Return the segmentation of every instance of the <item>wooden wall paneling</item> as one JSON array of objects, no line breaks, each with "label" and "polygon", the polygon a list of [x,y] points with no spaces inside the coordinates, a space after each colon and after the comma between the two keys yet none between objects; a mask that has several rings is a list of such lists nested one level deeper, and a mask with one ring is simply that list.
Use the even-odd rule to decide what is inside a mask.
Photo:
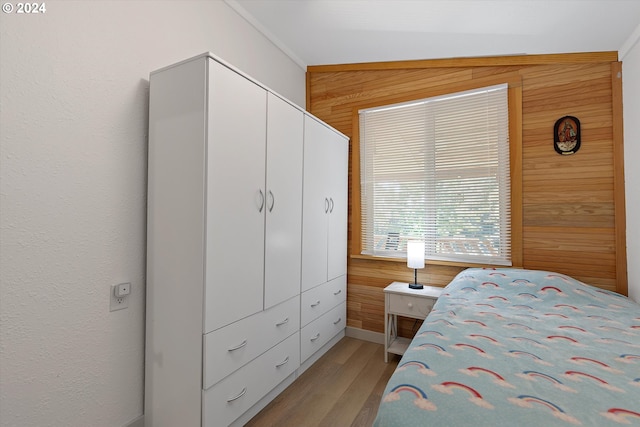
[{"label": "wooden wall paneling", "polygon": [[[412,273],[404,260],[383,260],[359,255],[360,243],[359,168],[358,109],[432,96],[505,81],[520,91],[510,91],[510,104],[521,104],[520,115],[510,114],[511,126],[518,129],[511,139],[517,141],[512,149],[512,214],[523,221],[513,229],[514,254],[520,253],[520,259],[514,257],[514,265],[560,272],[603,288],[626,293],[626,253],[624,249],[624,193],[622,163],[622,110],[620,68],[616,52],[547,55],[495,58],[471,58],[367,64],[355,64],[307,67],[308,111],[351,137],[350,157],[349,205],[348,325],[378,332],[383,330],[383,288],[392,281],[411,281]],[[581,121],[582,147],[575,155],[559,156],[553,148],[553,124],[563,115],[575,115]],[[443,287],[465,266],[428,262],[425,269],[419,271],[419,282]],[[414,325],[401,323],[400,330],[408,333]]]},{"label": "wooden wall paneling", "polygon": [[509,89],[509,121],[510,155],[511,195],[511,249],[512,265],[515,267],[523,267],[523,187],[522,164],[523,160],[522,153],[522,85],[520,81],[520,84]]},{"label": "wooden wall paneling", "polygon": [[[613,178],[612,105],[610,63],[557,66],[535,66],[522,71],[525,94],[523,101],[524,128],[523,139],[524,152],[523,167],[525,266],[562,272],[610,290],[617,290],[616,269],[616,247],[611,238],[615,233]],[[574,115],[581,121],[582,147],[575,155],[561,157],[551,149],[553,122],[564,115]],[[592,192],[593,187],[600,189]]]},{"label": "wooden wall paneling", "polygon": [[627,296],[628,294],[627,255],[626,250],[626,211],[624,175],[624,155],[623,132],[622,67],[622,63],[614,61],[611,65],[611,73],[613,121],[613,148],[614,182],[615,224],[617,287],[616,291]]}]

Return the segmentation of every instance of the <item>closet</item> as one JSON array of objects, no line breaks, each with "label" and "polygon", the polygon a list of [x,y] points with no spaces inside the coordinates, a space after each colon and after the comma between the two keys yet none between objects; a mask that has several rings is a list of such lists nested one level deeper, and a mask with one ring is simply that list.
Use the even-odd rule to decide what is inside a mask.
[{"label": "closet", "polygon": [[[345,334],[346,316],[347,138],[285,99],[211,54],[204,54],[150,73],[148,194],[145,389],[145,424],[156,426],[204,426],[243,425]],[[310,198],[322,199],[322,216],[306,205]],[[321,172],[311,156],[321,152],[325,168]],[[314,261],[317,243],[323,245],[322,256]],[[303,277],[313,277],[308,286],[303,285]],[[332,188],[318,189],[325,180]],[[304,303],[315,306],[305,310]],[[313,236],[304,230],[314,229]]]},{"label": "closet", "polygon": [[347,239],[347,188],[344,184],[348,179],[348,147],[340,136],[312,118],[305,117],[304,138],[304,185],[302,257],[301,356],[303,363],[334,336],[336,331],[344,329],[346,325],[346,267],[347,249],[344,243]]}]

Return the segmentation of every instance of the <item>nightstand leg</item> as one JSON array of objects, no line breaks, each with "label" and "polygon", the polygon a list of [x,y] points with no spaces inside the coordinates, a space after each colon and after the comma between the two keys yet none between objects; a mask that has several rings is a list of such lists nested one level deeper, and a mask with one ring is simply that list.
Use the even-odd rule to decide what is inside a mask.
[{"label": "nightstand leg", "polygon": [[388,350],[390,346],[397,337],[397,315],[385,314],[385,349],[384,347],[385,353],[384,355],[385,359],[385,363],[388,363]]},{"label": "nightstand leg", "polygon": [[385,313],[385,321],[384,342],[384,359],[385,363],[388,363],[388,357],[389,337],[389,315]]}]

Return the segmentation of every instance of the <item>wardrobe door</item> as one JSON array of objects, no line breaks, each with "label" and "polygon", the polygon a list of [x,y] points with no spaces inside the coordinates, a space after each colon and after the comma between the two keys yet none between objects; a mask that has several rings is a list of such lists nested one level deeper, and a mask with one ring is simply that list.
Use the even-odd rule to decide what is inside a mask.
[{"label": "wardrobe door", "polygon": [[267,115],[267,165],[266,198],[265,271],[264,308],[269,308],[300,293],[301,246],[302,220],[302,173],[303,151],[303,113],[288,103],[272,94],[268,94]]},{"label": "wardrobe door", "polygon": [[303,228],[302,275],[302,291],[310,289],[327,281],[327,229],[330,200],[327,191],[327,169],[328,157],[325,126],[309,116],[305,116],[304,141]]},{"label": "wardrobe door", "polygon": [[328,129],[327,130],[327,149],[329,153],[327,168],[328,175],[327,180],[329,186],[328,193],[330,201],[327,235],[328,240],[327,255],[327,275],[330,280],[346,274],[347,262],[347,226],[348,220],[347,216],[348,204],[348,141],[343,137]]},{"label": "wardrobe door", "polygon": [[263,307],[264,242],[264,228],[266,204],[265,173],[266,110],[267,92],[249,80],[215,61],[209,59],[209,75],[207,145],[206,165],[207,175],[206,210],[205,332],[209,332],[260,311]]}]

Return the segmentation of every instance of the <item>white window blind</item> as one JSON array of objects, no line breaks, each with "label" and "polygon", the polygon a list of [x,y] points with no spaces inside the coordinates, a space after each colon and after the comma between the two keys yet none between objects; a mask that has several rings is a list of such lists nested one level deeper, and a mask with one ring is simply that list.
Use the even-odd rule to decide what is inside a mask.
[{"label": "white window blind", "polygon": [[402,257],[406,255],[406,241],[411,240],[425,240],[425,257],[429,259],[511,265],[509,146],[507,84],[359,111],[360,125],[362,254]]}]

